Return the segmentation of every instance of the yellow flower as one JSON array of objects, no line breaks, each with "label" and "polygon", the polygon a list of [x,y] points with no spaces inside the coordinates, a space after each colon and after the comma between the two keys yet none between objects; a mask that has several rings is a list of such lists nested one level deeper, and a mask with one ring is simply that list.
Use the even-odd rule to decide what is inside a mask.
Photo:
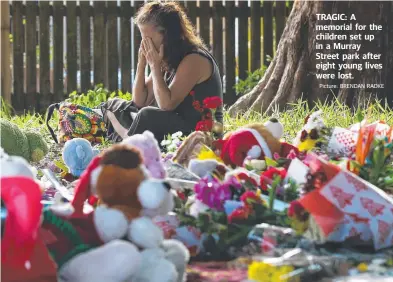
[{"label": "yellow flower", "polygon": [[308,151],[314,148],[315,147],[317,142],[318,142],[318,140],[310,139],[309,138],[299,144],[298,147],[299,151],[303,152],[304,151]]},{"label": "yellow flower", "polygon": [[215,154],[211,149],[206,146],[203,146],[199,154],[198,155],[198,160],[209,160],[213,159],[220,163],[224,163],[223,162],[220,157]]},{"label": "yellow flower", "polygon": [[295,269],[291,266],[280,266],[282,267],[275,266],[261,262],[253,262],[248,269],[248,279],[252,280],[256,282],[286,282],[290,280],[284,277]]},{"label": "yellow flower", "polygon": [[258,282],[268,282],[269,280],[268,276],[269,277],[270,276],[268,272],[269,272],[270,265],[267,264],[262,262],[252,262],[248,269],[248,279]]},{"label": "yellow flower", "polygon": [[365,263],[360,263],[357,267],[357,269],[361,272],[366,272],[368,269],[368,265]]}]

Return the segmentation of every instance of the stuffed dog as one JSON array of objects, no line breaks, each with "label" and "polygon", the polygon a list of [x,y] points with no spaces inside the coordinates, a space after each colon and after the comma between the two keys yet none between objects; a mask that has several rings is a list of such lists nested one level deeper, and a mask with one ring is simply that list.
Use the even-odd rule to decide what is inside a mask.
[{"label": "stuffed dog", "polygon": [[[143,164],[143,160],[140,151],[135,147],[125,144],[115,144],[94,159],[75,191],[75,197],[72,203],[76,214],[82,214],[83,203],[93,195],[97,196],[99,203],[95,213],[101,209],[121,212],[126,219],[127,225],[121,225],[122,232],[117,235],[123,235],[132,244],[138,247],[139,252],[137,256],[141,263],[131,277],[133,282],[172,282],[183,281],[185,276],[185,270],[189,257],[188,251],[184,245],[178,241],[172,240],[164,240],[163,231],[153,222],[152,218],[158,215],[164,215],[173,209],[174,201],[170,185],[163,181],[149,178],[149,173]],[[106,231],[99,236],[113,240],[113,236],[108,236],[107,231],[114,227],[112,217],[102,218],[101,227],[107,225]],[[69,275],[81,268],[81,262],[72,264],[66,271]],[[86,267],[90,264],[88,258],[90,251],[86,255],[85,263]],[[130,259],[128,263],[133,264],[134,260]],[[124,235],[124,226],[126,230]]]}]

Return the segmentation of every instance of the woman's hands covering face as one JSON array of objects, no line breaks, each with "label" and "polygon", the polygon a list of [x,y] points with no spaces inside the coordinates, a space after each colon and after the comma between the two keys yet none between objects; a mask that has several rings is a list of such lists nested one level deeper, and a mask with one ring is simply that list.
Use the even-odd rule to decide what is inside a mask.
[{"label": "woman's hands covering face", "polygon": [[163,58],[164,53],[164,49],[163,44],[160,45],[159,50],[156,49],[153,42],[151,38],[143,38],[141,43],[142,51],[143,54],[146,59],[147,62],[151,68],[156,67],[161,67],[161,63]]}]

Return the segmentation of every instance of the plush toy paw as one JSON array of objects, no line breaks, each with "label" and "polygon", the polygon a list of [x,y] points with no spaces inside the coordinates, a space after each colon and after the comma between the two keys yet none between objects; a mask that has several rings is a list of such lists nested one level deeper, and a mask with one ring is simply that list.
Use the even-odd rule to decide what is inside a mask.
[{"label": "plush toy paw", "polygon": [[202,178],[203,177],[204,177],[216,169],[216,167],[220,164],[215,160],[211,159],[205,160],[191,159],[189,163],[188,168],[191,172]]},{"label": "plush toy paw", "polygon": [[94,213],[94,221],[96,228],[97,232],[100,237],[104,242],[108,242],[115,239],[119,239],[124,237],[127,233],[128,224],[128,220],[122,212],[115,209],[108,208],[104,206],[98,206]]},{"label": "plush toy paw", "polygon": [[128,230],[128,237],[131,241],[137,245],[142,248],[158,248],[161,244],[164,239],[164,235],[162,230],[153,222],[151,218],[147,217],[141,217],[136,219],[132,220]]},{"label": "plush toy paw", "polygon": [[182,282],[186,280],[186,267],[188,263],[190,258],[190,254],[188,249],[185,247],[183,243],[177,240],[169,239],[171,240],[164,240],[162,245],[162,249],[165,251],[165,255],[166,259],[173,263],[175,265],[178,275],[178,282]]},{"label": "plush toy paw", "polygon": [[165,254],[163,250],[159,248],[152,249],[147,249],[141,252],[141,264],[139,270],[133,278],[131,282],[178,282],[178,274],[175,265],[171,262],[165,258]]},{"label": "plush toy paw", "polygon": [[84,282],[88,281],[101,282],[116,282],[133,281],[132,276],[140,270],[141,259],[141,255],[137,248],[132,244],[128,242],[120,240],[114,240],[100,247],[77,256],[62,267],[59,271],[59,282]]}]

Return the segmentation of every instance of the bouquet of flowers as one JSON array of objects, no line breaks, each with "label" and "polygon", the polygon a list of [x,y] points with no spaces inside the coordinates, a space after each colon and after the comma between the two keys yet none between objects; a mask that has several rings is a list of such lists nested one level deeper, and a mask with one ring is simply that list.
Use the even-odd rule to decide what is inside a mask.
[{"label": "bouquet of flowers", "polygon": [[373,125],[367,125],[366,123],[359,129],[358,137],[355,150],[354,159],[348,162],[348,167],[350,171],[358,175],[365,180],[366,180],[384,190],[393,190],[393,147],[392,132],[393,128],[386,125],[386,130],[384,135],[377,131],[378,123]]},{"label": "bouquet of flowers", "polygon": [[[251,230],[259,223],[267,223],[282,226],[290,226],[285,211],[277,211],[273,209],[273,205],[275,194],[271,193],[268,202],[263,198],[257,182],[245,173],[241,173],[224,178],[222,181],[211,175],[203,178],[194,186],[194,197],[190,199],[180,208],[176,212],[181,226],[191,226],[199,229],[201,233],[205,235],[205,249],[211,254],[222,258],[230,246],[244,246],[247,242],[247,237]],[[272,190],[275,190],[280,181],[274,181],[271,185]]]},{"label": "bouquet of flowers", "polygon": [[212,97],[208,97],[204,99],[202,105],[199,101],[194,99],[193,104],[194,108],[201,113],[202,120],[197,123],[195,130],[197,131],[212,132],[210,133],[223,134],[223,125],[215,120],[215,112],[218,107],[222,106],[223,102],[221,98],[214,96]]}]

